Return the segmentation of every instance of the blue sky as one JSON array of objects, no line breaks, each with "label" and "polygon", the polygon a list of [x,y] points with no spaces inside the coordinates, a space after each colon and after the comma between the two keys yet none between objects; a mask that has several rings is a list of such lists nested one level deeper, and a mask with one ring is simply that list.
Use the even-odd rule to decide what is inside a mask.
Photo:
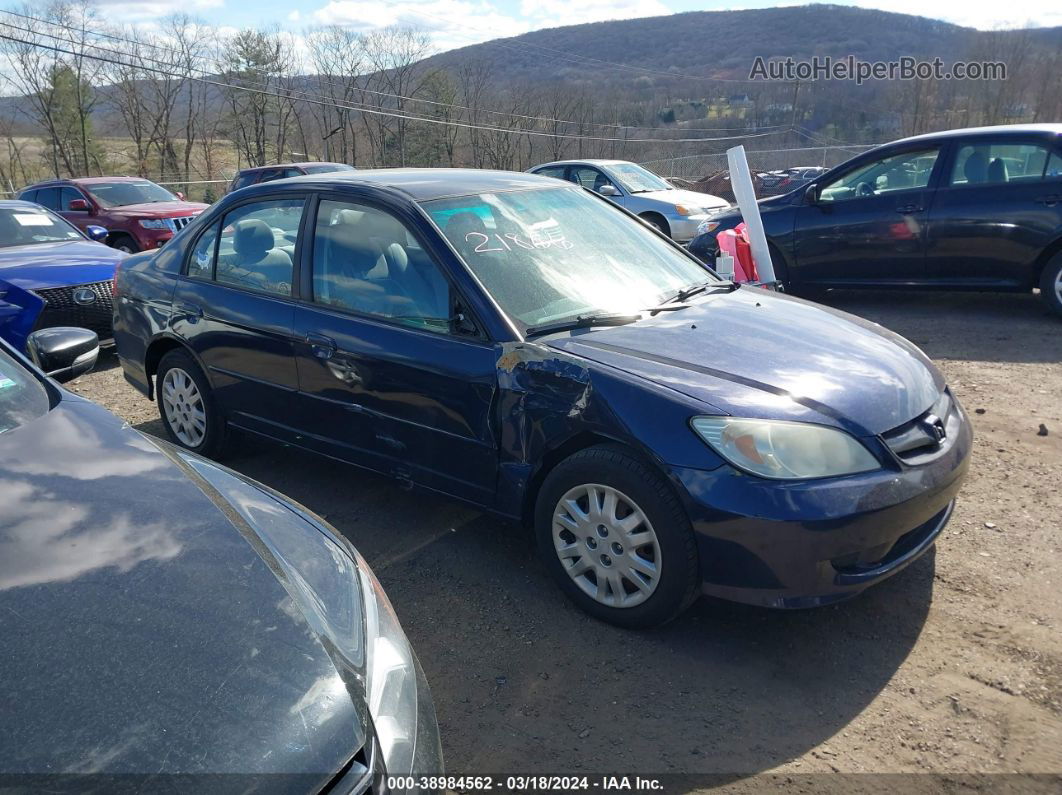
[{"label": "blue sky", "polygon": [[[493,38],[516,35],[530,30],[611,19],[624,19],[697,10],[756,8],[807,3],[764,0],[254,0],[185,0],[179,4],[162,0],[95,0],[103,16],[121,24],[150,24],[175,10],[191,13],[222,29],[274,25],[296,31],[315,24],[338,23],[365,30],[394,23],[414,24],[432,32],[437,49],[448,49]],[[981,29],[1008,27],[1062,25],[1062,4],[1054,0],[1010,0],[1006,3],[966,0],[832,0],[838,4],[861,6],[929,16]]]}]

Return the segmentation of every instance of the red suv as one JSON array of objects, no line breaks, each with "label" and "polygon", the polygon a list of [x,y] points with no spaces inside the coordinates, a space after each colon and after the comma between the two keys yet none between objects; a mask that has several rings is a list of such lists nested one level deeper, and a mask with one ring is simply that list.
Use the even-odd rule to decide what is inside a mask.
[{"label": "red suv", "polygon": [[55,211],[83,231],[91,224],[108,228],[107,244],[114,248],[131,253],[160,247],[206,208],[207,204],[184,201],[182,193],[174,194],[147,179],[130,177],[93,177],[87,178],[52,180],[25,187],[18,195],[18,199],[34,202]]}]

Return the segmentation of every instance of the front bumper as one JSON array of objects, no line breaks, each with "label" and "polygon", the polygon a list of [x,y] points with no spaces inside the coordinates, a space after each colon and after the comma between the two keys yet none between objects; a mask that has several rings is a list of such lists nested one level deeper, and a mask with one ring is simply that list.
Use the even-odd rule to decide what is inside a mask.
[{"label": "front bumper", "polygon": [[902,570],[929,549],[950,518],[956,496],[969,465],[973,434],[966,418],[945,454],[923,466],[902,466],[841,478],[796,482],[770,481],[746,475],[726,465],[716,470],[672,469],[672,477],[679,485],[696,534],[701,564],[703,593],[735,601],[778,608],[815,607],[848,598]]}]

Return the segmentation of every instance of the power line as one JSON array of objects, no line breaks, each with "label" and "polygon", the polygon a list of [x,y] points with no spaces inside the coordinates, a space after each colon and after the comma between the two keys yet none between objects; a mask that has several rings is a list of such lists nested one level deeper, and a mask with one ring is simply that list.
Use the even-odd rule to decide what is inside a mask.
[{"label": "power line", "polygon": [[[356,86],[356,91],[375,95],[474,112],[505,116],[510,118],[595,128],[645,130],[668,130],[666,128],[561,119],[553,117],[526,115],[512,112],[473,107],[386,92]],[[79,33],[185,56],[184,51],[152,42],[143,42],[103,31],[93,31],[16,12],[0,9],[0,13]],[[88,46],[101,51],[124,56],[128,54],[124,51],[109,49],[96,44],[75,41],[52,34],[0,22],[21,32],[34,34],[76,45]],[[706,128],[700,127],[684,127],[686,131],[724,132],[749,129],[746,127]],[[755,128],[756,133],[774,130],[789,130],[788,125],[771,125]],[[317,74],[316,78],[333,87],[349,88]],[[336,101],[331,97],[327,97],[307,91],[298,91],[297,93],[315,98]],[[197,67],[189,67],[202,74],[214,77],[218,72]],[[156,64],[165,62],[158,58],[136,55]],[[252,85],[269,85],[259,81],[250,81]],[[368,103],[345,100],[353,104],[364,105]],[[214,53],[218,58],[220,54],[215,48]],[[136,64],[129,64],[129,68],[136,68]]]},{"label": "power line", "polygon": [[[140,64],[132,64],[102,56],[76,52],[56,46],[22,39],[0,32],[0,39],[69,55],[132,68],[137,68],[174,79],[187,79],[210,85],[289,100],[296,99],[306,103],[361,112],[365,114],[396,118],[438,125],[510,134],[591,141],[621,143],[700,143],[742,140],[786,133],[790,130],[708,138],[615,138],[551,132],[521,128],[506,128],[403,114],[374,108],[360,107],[334,100],[328,101],[313,97],[292,97],[300,92],[281,93],[248,87],[206,78],[179,74]],[[18,29],[24,33],[36,34],[32,30]],[[7,23],[0,23],[6,27],[19,29]],[[42,34],[51,38],[59,37]]]}]

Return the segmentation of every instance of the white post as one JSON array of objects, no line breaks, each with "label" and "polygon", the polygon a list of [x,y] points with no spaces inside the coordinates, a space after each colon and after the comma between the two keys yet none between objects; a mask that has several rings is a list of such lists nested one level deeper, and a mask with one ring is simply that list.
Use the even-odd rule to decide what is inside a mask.
[{"label": "white post", "polygon": [[727,154],[731,180],[731,186],[748,231],[750,247],[757,269],[760,281],[765,284],[772,284],[777,282],[770,253],[756,199],[753,181],[743,146],[739,145],[728,150]]}]

